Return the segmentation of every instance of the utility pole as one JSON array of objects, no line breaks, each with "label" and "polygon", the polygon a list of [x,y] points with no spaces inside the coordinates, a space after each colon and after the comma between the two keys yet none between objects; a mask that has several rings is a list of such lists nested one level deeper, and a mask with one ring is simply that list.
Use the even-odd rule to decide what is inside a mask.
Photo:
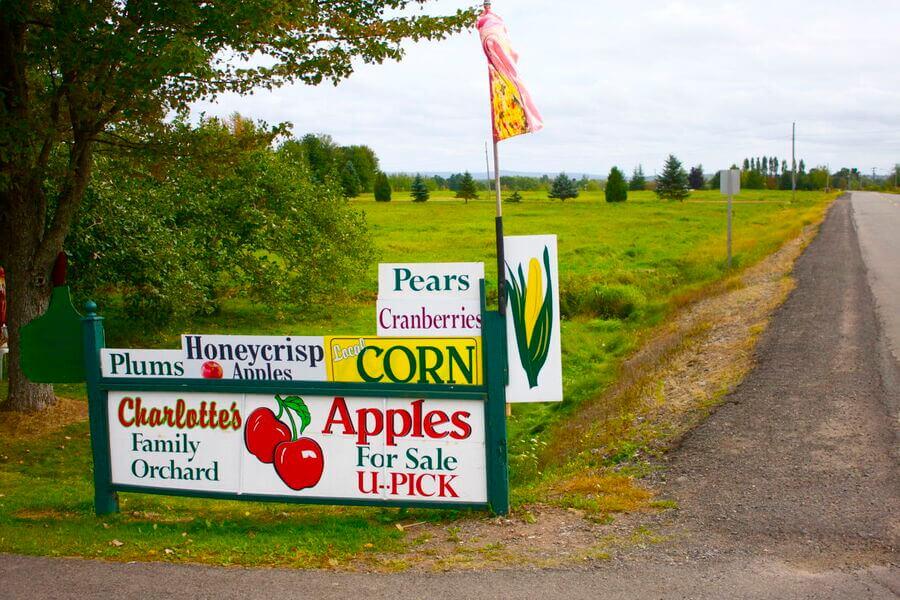
[{"label": "utility pole", "polygon": [[826,174],[825,191],[826,193],[830,191],[830,166],[826,164]]},{"label": "utility pole", "polygon": [[488,155],[488,144],[486,140],[485,145],[485,150],[486,172],[486,176],[488,191],[492,190],[491,184],[490,165]]},{"label": "utility pole", "polygon": [[792,124],[792,202],[795,201],[796,189],[796,169],[795,146],[795,142],[796,124],[794,121]]}]

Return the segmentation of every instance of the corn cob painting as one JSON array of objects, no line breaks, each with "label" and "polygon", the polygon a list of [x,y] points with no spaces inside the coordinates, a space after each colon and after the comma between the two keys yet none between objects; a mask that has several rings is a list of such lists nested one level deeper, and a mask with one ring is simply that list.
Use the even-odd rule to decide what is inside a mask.
[{"label": "corn cob painting", "polygon": [[[528,262],[528,276],[526,281],[522,264],[518,265],[516,273],[512,271],[509,264],[506,265],[508,274],[506,287],[520,361],[527,376],[529,387],[533,388],[538,386],[538,377],[547,359],[551,347],[550,343],[553,332],[553,298],[549,249],[545,246],[543,252],[543,268],[537,258],[532,257]],[[543,284],[546,275],[546,285]]]}]

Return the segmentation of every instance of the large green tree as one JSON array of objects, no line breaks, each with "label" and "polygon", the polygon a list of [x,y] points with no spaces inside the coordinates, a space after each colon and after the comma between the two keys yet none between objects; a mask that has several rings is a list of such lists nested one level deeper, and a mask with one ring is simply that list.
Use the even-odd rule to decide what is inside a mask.
[{"label": "large green tree", "polygon": [[0,261],[8,273],[10,342],[9,397],[3,408],[17,410],[40,409],[55,401],[51,386],[30,384],[22,374],[19,361],[19,328],[46,310],[49,294],[48,276],[82,202],[98,147],[132,148],[151,142],[173,112],[186,113],[194,101],[227,92],[247,93],[256,88],[272,88],[292,82],[315,84],[328,80],[336,82],[350,75],[358,62],[376,63],[402,57],[404,40],[440,39],[473,23],[473,12],[464,10],[443,18],[413,13],[425,0],[392,0],[304,2],[285,0],[218,0],[214,2],[168,1],[43,2],[10,0],[0,5]]},{"label": "large green tree", "polygon": [[641,165],[639,164],[633,171],[632,177],[629,182],[629,190],[634,191],[641,191],[645,189],[646,185],[646,179]]}]

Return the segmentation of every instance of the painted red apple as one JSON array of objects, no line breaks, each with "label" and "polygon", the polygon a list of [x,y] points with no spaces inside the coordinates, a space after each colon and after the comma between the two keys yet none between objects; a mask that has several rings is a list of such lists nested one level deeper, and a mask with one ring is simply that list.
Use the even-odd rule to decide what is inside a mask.
[{"label": "painted red apple", "polygon": [[275,415],[272,410],[265,408],[258,408],[251,413],[245,426],[245,445],[248,451],[264,463],[270,464],[274,461],[275,450],[278,445],[291,440],[291,430],[281,421]]},{"label": "painted red apple", "polygon": [[223,378],[223,369],[221,365],[214,361],[206,361],[201,368],[201,376],[204,378],[215,379],[219,379]]},{"label": "painted red apple", "polygon": [[284,483],[293,490],[300,490],[315,486],[321,478],[324,470],[324,458],[322,450],[318,443],[310,438],[302,437],[292,441],[287,441],[279,444],[275,450],[274,465],[277,473]]}]

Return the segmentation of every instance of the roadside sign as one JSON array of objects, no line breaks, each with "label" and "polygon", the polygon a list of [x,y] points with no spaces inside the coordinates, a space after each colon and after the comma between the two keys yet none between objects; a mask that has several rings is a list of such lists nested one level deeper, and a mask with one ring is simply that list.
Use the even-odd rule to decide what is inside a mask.
[{"label": "roadside sign", "polygon": [[426,298],[420,299],[393,299],[378,299],[376,312],[377,332],[378,336],[437,336],[441,337],[462,336],[480,336],[482,327],[479,300]]},{"label": "roadside sign", "polygon": [[732,263],[732,196],[740,193],[740,177],[741,173],[739,169],[720,170],[720,190],[722,194],[728,196],[727,209],[727,267],[731,269]]},{"label": "roadside sign", "polygon": [[381,398],[279,394],[237,394],[119,391],[108,394],[108,416],[112,483],[117,485],[241,495],[356,500],[360,499],[457,503],[487,503],[487,488],[484,411],[481,403],[466,400]]},{"label": "roadside sign", "polygon": [[479,283],[484,277],[484,263],[381,263],[379,267],[378,299],[382,300],[395,299],[435,299],[435,298],[479,301]]},{"label": "roadside sign", "polygon": [[559,281],[557,251],[557,239],[555,235],[537,235],[533,236],[504,236],[504,253],[507,270],[506,288],[508,293],[508,302],[506,313],[507,345],[509,360],[509,383],[507,387],[507,402],[557,402],[563,399],[561,359],[561,342],[559,300]]},{"label": "roadside sign", "polygon": [[103,348],[100,353],[101,376],[112,378],[152,377],[161,378],[197,378],[201,377],[198,366],[194,365],[194,372],[186,371],[183,351],[176,349],[125,349]]},{"label": "roadside sign", "polygon": [[740,177],[741,171],[738,169],[729,169],[719,171],[720,177],[720,191],[722,195],[736,195],[740,193]]},{"label": "roadside sign", "polygon": [[329,336],[325,338],[327,357],[327,377],[329,381],[379,383],[471,385],[478,385],[482,383],[481,337],[438,338],[428,337],[349,337]]},{"label": "roadside sign", "polygon": [[324,357],[324,338],[320,336],[264,336],[185,334],[181,336],[184,368],[204,378],[217,379],[287,381],[291,380],[326,381]]}]

